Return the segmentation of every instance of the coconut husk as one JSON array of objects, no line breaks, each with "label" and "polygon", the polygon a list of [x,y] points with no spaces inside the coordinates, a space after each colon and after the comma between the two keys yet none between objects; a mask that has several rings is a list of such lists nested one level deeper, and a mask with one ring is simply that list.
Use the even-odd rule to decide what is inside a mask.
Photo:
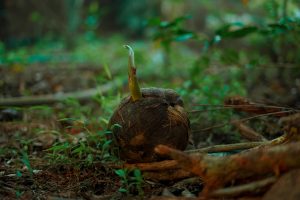
[{"label": "coconut husk", "polygon": [[[183,102],[179,95],[174,90],[158,88],[147,88],[141,90],[143,98],[136,101],[133,101],[130,96],[125,98],[114,112],[109,123],[109,129],[111,129],[113,133],[115,147],[118,147],[120,158],[130,163],[143,162],[151,162],[161,160],[165,157],[159,155],[154,152],[154,147],[159,144],[163,144],[176,149],[183,150],[185,149],[189,140],[190,124],[186,113],[183,108]],[[120,126],[112,126],[117,124]]]}]

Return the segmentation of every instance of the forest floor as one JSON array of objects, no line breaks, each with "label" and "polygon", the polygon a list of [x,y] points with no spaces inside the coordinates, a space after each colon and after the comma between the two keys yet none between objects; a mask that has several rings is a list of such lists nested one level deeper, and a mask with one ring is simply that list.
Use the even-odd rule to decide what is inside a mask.
[{"label": "forest floor", "polygon": [[[104,147],[103,134],[106,128],[103,116],[108,108],[101,109],[105,104],[104,100],[93,100],[96,92],[83,99],[69,98],[55,102],[48,102],[49,96],[64,94],[71,92],[85,91],[97,86],[95,76],[104,72],[96,67],[79,66],[75,69],[64,65],[45,69],[35,65],[24,70],[17,68],[1,69],[1,74],[5,74],[1,90],[5,92],[1,95],[8,97],[21,97],[26,92],[35,97],[46,97],[45,102],[41,105],[35,102],[36,98],[25,99],[16,106],[3,106],[0,115],[0,130],[1,134],[0,141],[1,149],[0,153],[1,159],[0,169],[1,199],[13,199],[17,198],[26,199],[128,199],[147,197],[161,194],[165,187],[172,187],[176,182],[157,183],[148,181],[133,184],[141,184],[143,192],[137,191],[136,186],[124,186],[122,178],[117,175],[113,166],[117,162],[121,164],[119,160],[108,153]],[[195,195],[200,191],[201,186],[194,183],[189,186]],[[106,93],[113,93],[110,91],[119,90],[113,84]],[[174,193],[180,193],[182,189],[173,188]],[[128,191],[123,192],[119,192],[122,187]],[[122,82],[120,88],[127,86]],[[117,103],[115,96],[111,101]],[[98,88],[97,93],[102,91]],[[79,79],[78,74],[81,74]]]},{"label": "forest floor", "polygon": [[[38,64],[29,66],[15,65],[9,68],[1,67],[0,73],[6,75],[0,84],[1,95],[0,126],[0,198],[5,199],[145,199],[161,196],[172,198],[179,197],[189,199],[196,198],[203,189],[203,182],[196,176],[188,176],[184,178],[173,178],[157,181],[145,178],[139,170],[127,170],[122,168],[123,164],[118,158],[110,154],[109,147],[111,142],[106,136],[107,123],[110,115],[119,102],[123,95],[127,93],[126,76],[118,76],[98,66],[86,65],[75,65],[64,64],[44,66]],[[192,131],[194,139],[194,147],[190,146],[189,149],[201,148],[221,144],[228,144],[253,141],[261,141],[259,135],[256,139],[244,137],[246,131],[239,126],[230,124],[231,119],[242,119],[251,116],[254,120],[250,123],[243,124],[251,130],[248,126],[257,127],[256,131],[263,133],[263,138],[269,140],[281,136],[284,132],[277,116],[262,116],[263,119],[256,119],[253,114],[249,115],[222,107],[217,108],[203,105],[195,105],[192,100],[186,103],[192,125]],[[255,192],[239,196],[255,199],[260,199],[270,187],[269,185]],[[239,152],[234,150],[227,152],[219,152],[213,154],[218,157],[229,155]],[[175,84],[179,85],[185,82],[177,77],[168,81],[170,85]],[[213,114],[214,118],[207,116],[216,111],[222,114]],[[297,181],[298,184],[300,175],[296,173]],[[32,98],[14,99],[25,97],[32,96]],[[153,80],[152,77],[142,81]],[[108,75],[103,79],[103,74]]]}]

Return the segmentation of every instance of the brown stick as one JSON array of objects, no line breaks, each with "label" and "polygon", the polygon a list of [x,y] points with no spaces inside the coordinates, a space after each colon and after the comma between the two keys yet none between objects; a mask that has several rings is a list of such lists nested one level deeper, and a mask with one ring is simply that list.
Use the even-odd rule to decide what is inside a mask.
[{"label": "brown stick", "polygon": [[34,96],[15,97],[9,98],[0,99],[0,106],[21,106],[36,105],[47,104],[51,104],[63,101],[69,98],[74,98],[81,101],[84,100],[90,99],[94,96],[98,94],[106,93],[116,87],[123,85],[124,81],[122,80],[116,80],[112,82],[110,82],[97,88],[82,91],[78,92],[73,92],[62,94],[57,94]]},{"label": "brown stick", "polygon": [[259,146],[265,144],[267,144],[267,142],[250,142],[246,143],[237,143],[233,144],[217,145],[203,148],[199,149],[190,150],[184,151],[189,154],[206,153],[223,152],[233,151],[236,150],[243,150],[248,149]]},{"label": "brown stick", "polygon": [[[230,106],[230,107],[234,106],[234,109],[238,111],[257,114],[262,114],[273,113],[273,117],[274,116],[280,117],[288,115],[285,109],[281,107],[275,106],[271,106],[263,104],[261,104],[249,101],[248,99],[240,96],[235,96],[231,97],[228,97],[224,102],[224,106]],[[293,109],[289,109],[288,108],[289,114],[293,113],[292,110]]]},{"label": "brown stick", "polygon": [[288,144],[276,146],[269,146],[266,148],[257,148],[234,155],[222,157],[214,157],[203,153],[196,156],[191,156],[181,151],[173,149],[163,145],[158,145],[155,149],[156,152],[163,155],[167,155],[178,161],[182,168],[191,172],[199,176],[203,180],[206,185],[203,191],[205,195],[209,194],[212,190],[220,188],[232,180],[246,178],[257,175],[262,175],[270,173],[274,173],[278,175],[280,173],[290,169],[300,167],[300,142],[296,142]]},{"label": "brown stick", "polygon": [[130,164],[126,164],[125,163],[124,168],[132,169],[137,168],[141,170],[142,171],[158,171],[165,170],[176,169],[180,168],[177,161],[175,160],[166,160],[164,161],[148,163],[142,163]]},{"label": "brown stick", "polygon": [[251,128],[247,126],[243,123],[238,121],[234,122],[231,123],[238,129],[240,134],[245,138],[251,141],[267,141],[267,139],[260,134],[255,131]]},{"label": "brown stick", "polygon": [[219,189],[215,190],[210,196],[217,197],[231,197],[238,196],[245,193],[252,193],[256,192],[261,189],[272,184],[272,183],[276,182],[277,178],[274,176],[270,177],[269,177],[262,180],[256,181],[246,184],[232,187]]}]

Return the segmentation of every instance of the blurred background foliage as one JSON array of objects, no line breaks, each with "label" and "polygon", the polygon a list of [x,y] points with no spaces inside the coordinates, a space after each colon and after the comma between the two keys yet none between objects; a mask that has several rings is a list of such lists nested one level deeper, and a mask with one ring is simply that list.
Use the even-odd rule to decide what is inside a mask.
[{"label": "blurred background foliage", "polygon": [[[0,52],[1,76],[9,83],[9,78],[3,69],[9,69],[17,74],[26,71],[27,66],[36,65],[47,68],[60,64],[62,68],[68,65],[75,67],[79,65],[106,66],[106,72],[95,76],[95,83],[98,84],[120,76],[126,77],[126,70],[127,56],[122,47],[125,43],[131,44],[136,52],[136,62],[139,67],[138,71],[143,87],[154,86],[175,88],[183,97],[189,110],[200,109],[197,104],[222,104],[225,97],[232,95],[248,96],[257,101],[298,107],[300,94],[300,2],[296,0],[225,0],[150,0],[113,0],[46,0],[42,1],[34,0],[1,0],[0,5]],[[210,119],[212,124],[217,121],[228,118],[233,113],[227,112],[218,113],[207,111],[199,118],[194,118],[195,121]],[[0,88],[4,89],[5,81],[1,80]],[[105,104],[111,111],[115,105]],[[0,96],[12,96],[6,92]]]}]

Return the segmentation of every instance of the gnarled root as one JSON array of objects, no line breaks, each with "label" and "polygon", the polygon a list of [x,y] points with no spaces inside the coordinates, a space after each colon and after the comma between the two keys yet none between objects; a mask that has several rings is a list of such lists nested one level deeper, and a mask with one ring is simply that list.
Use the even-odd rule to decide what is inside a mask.
[{"label": "gnarled root", "polygon": [[163,155],[167,155],[178,161],[178,163],[183,169],[191,172],[199,176],[204,181],[205,185],[203,192],[204,195],[209,195],[214,190],[223,187],[225,184],[235,180],[247,178],[258,175],[273,174],[278,175],[282,172],[286,171],[290,169],[300,167],[300,142],[296,142],[288,144],[275,146],[268,146],[259,148],[255,148],[238,154],[222,157],[216,157],[203,153],[196,156],[189,155],[181,151],[162,145],[158,145],[155,149],[156,152]]}]

